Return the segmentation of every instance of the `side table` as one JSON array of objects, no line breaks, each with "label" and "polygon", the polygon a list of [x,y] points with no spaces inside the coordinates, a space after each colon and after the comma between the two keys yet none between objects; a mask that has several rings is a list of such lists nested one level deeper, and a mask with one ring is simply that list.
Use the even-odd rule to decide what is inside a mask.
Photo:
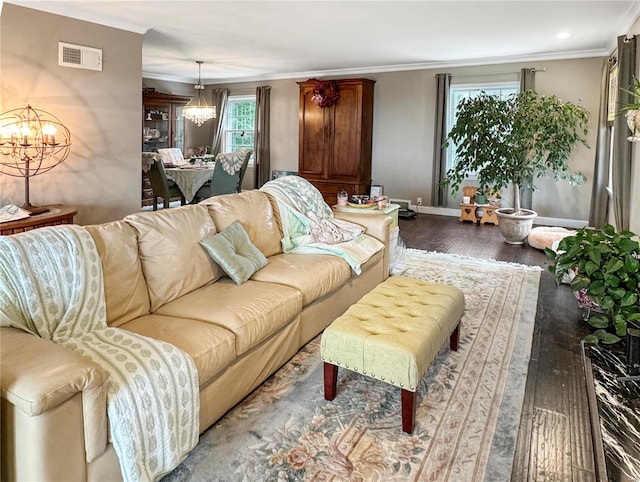
[{"label": "side table", "polygon": [[460,209],[461,211],[459,221],[461,222],[466,221],[470,221],[475,223],[479,220],[476,215],[477,205],[471,204],[460,203]]},{"label": "side table", "polygon": [[392,230],[398,227],[398,212],[401,206],[397,204],[388,204],[386,208],[380,209],[376,207],[367,208],[369,207],[358,208],[347,206],[342,206],[336,205],[332,206],[332,209],[337,212],[342,212],[372,215],[386,215],[392,217],[392,222],[390,229]]},{"label": "side table", "polygon": [[27,231],[46,226],[51,226],[63,224],[73,224],[73,218],[77,213],[77,209],[72,207],[60,205],[48,205],[49,211],[41,214],[35,215],[25,218],[19,220],[0,223],[0,235],[9,235]]},{"label": "side table", "polygon": [[499,203],[498,205],[483,205],[482,207],[483,213],[479,223],[483,224],[490,223],[495,225],[499,225],[499,219],[496,214],[495,211],[501,207]]}]

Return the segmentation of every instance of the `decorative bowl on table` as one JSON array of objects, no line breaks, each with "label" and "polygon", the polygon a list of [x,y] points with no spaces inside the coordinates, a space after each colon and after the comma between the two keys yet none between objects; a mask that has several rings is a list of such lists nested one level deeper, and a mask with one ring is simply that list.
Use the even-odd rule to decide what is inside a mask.
[{"label": "decorative bowl on table", "polygon": [[372,200],[369,195],[353,195],[348,203],[349,207],[362,208],[371,208],[376,207],[376,201]]}]

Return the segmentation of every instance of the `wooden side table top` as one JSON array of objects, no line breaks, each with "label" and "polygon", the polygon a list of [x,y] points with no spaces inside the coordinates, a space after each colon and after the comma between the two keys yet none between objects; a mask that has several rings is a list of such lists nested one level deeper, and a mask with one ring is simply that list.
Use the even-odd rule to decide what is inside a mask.
[{"label": "wooden side table top", "polygon": [[52,205],[48,205],[49,211],[44,213],[13,221],[0,223],[0,235],[7,235],[27,231],[46,226],[52,226],[62,224],[72,224],[74,216],[77,214],[77,209],[73,207],[56,204]]}]

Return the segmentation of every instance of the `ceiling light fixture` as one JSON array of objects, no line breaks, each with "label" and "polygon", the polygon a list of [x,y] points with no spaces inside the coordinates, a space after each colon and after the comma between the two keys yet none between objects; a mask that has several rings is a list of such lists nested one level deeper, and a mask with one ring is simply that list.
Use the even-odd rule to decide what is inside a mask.
[{"label": "ceiling light fixture", "polygon": [[567,32],[561,32],[556,35],[556,38],[560,39],[564,39],[569,38],[571,34]]},{"label": "ceiling light fixture", "polygon": [[204,89],[204,86],[201,82],[201,66],[204,61],[195,61],[198,65],[198,83],[194,86],[197,91],[197,95],[193,97],[185,107],[182,114],[185,118],[192,121],[199,127],[205,122],[216,117],[216,106],[208,106],[205,100],[203,99],[201,94]]}]

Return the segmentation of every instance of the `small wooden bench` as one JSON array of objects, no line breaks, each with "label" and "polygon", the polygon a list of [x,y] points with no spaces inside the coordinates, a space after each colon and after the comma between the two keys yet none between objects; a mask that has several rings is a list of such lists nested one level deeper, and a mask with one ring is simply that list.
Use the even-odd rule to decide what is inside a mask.
[{"label": "small wooden bench", "polygon": [[321,340],[321,356],[324,363],[324,394],[326,400],[334,400],[339,366],[401,388],[402,426],[404,432],[412,433],[415,419],[416,403],[416,392],[424,374],[435,358],[443,344],[449,339],[451,350],[458,350],[459,327],[465,306],[463,293],[457,288],[444,284],[427,282],[400,276],[392,276],[368,293],[324,330]]}]

